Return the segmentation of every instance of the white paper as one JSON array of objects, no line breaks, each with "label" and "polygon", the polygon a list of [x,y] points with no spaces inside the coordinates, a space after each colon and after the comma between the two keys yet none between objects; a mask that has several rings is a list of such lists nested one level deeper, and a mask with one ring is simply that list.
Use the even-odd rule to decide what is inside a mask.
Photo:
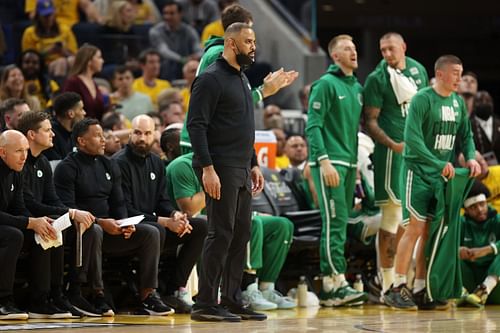
[{"label": "white paper", "polygon": [[71,226],[71,223],[68,212],[57,219],[53,221],[52,226],[56,231],[57,238],[54,240],[51,239],[47,241],[44,241],[41,236],[35,233],[35,242],[41,245],[44,250],[47,250],[48,248],[61,246],[63,244],[62,231]]},{"label": "white paper", "polygon": [[139,223],[145,219],[144,215],[138,215],[136,216],[135,216],[119,220],[115,221],[121,226],[119,227],[125,227],[138,224]]}]

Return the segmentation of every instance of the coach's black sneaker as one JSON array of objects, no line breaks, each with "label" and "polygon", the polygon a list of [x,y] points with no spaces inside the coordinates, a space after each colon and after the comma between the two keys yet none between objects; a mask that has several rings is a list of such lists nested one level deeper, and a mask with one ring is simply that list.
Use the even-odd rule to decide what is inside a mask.
[{"label": "coach's black sneaker", "polygon": [[103,316],[108,317],[113,317],[115,314],[112,308],[107,302],[104,295],[103,294],[100,294],[96,295],[93,301],[94,305],[95,310],[96,309],[97,313],[99,313]]},{"label": "coach's black sneaker", "polygon": [[175,295],[168,295],[170,296],[166,296],[162,297],[163,302],[168,306],[174,309],[176,314],[187,314],[191,313],[192,309],[192,306],[186,302],[181,298]]},{"label": "coach's black sneaker", "polygon": [[394,309],[407,310],[417,310],[417,306],[413,300],[411,291],[407,288],[406,284],[403,284],[398,287],[393,287],[387,291],[384,295],[384,300],[385,304]]},{"label": "coach's black sneaker", "polygon": [[86,316],[93,317],[101,317],[102,315],[101,313],[96,310],[94,306],[89,303],[80,293],[72,293],[68,294],[68,299],[71,304],[75,308]]},{"label": "coach's black sneaker", "polygon": [[195,304],[192,310],[191,315],[191,319],[197,321],[216,321],[235,322],[239,322],[243,319],[238,315],[234,314],[230,312],[222,306],[200,306]]},{"label": "coach's black sneaker", "polygon": [[173,314],[175,311],[171,308],[163,303],[163,302],[155,291],[153,291],[141,302],[143,311],[152,316],[163,316]]},{"label": "coach's black sneaker", "polygon": [[83,317],[83,313],[76,309],[69,301],[67,297],[61,294],[57,296],[52,298],[52,301],[55,306],[64,311],[69,312],[72,314],[72,319],[77,319]]},{"label": "coach's black sneaker", "polygon": [[28,314],[30,319],[68,319],[72,318],[72,314],[68,311],[62,310],[57,307],[46,297],[42,297],[36,301],[33,301],[29,308]]},{"label": "coach's black sneaker", "polygon": [[15,305],[13,300],[11,296],[0,299],[0,320],[26,320],[29,318],[28,313],[25,312],[18,309]]},{"label": "coach's black sneaker", "polygon": [[418,292],[413,294],[413,297],[414,301],[418,308],[418,310],[435,310],[436,308],[436,303],[435,301],[431,301],[427,293],[427,289],[425,288]]},{"label": "coach's black sneaker", "polygon": [[221,303],[222,306],[231,313],[240,317],[244,320],[253,320],[260,321],[265,320],[267,319],[267,315],[260,313],[254,311],[249,308],[242,305],[228,304]]}]

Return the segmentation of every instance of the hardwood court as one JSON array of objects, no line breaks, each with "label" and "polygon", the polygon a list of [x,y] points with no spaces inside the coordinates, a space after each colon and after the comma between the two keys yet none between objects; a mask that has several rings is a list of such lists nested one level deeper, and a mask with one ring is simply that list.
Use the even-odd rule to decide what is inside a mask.
[{"label": "hardwood court", "polygon": [[267,312],[269,319],[263,322],[245,321],[238,323],[204,323],[191,321],[188,315],[176,315],[167,317],[117,316],[113,318],[58,321],[29,321],[20,325],[6,322],[0,322],[0,330],[14,330],[18,332],[29,332],[34,329],[45,329],[44,331],[52,333],[67,332],[106,332],[129,333],[133,332],[150,333],[180,332],[185,333],[199,332],[208,333],[222,332],[226,333],[235,332],[242,333],[287,332],[394,332],[398,333],[413,332],[423,333],[428,332],[451,332],[455,333],[500,332],[500,306],[491,306],[484,309],[462,308],[453,308],[447,311],[426,311],[414,312],[394,311],[382,306],[369,305],[357,308],[313,308]]}]

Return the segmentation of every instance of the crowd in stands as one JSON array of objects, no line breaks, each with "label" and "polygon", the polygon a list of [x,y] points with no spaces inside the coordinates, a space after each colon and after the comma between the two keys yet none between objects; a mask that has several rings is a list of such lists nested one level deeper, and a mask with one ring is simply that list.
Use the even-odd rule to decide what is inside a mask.
[{"label": "crowd in stands", "polygon": [[[0,319],[112,317],[122,304],[116,305],[105,274],[115,259],[135,263],[137,275],[128,291],[131,300],[125,310],[147,315],[166,315],[192,312],[195,289],[188,290],[188,279],[196,274],[208,228],[205,214],[206,194],[193,165],[193,154],[187,127],[188,111],[197,101],[191,98],[192,83],[218,58],[224,47],[224,31],[233,23],[253,24],[255,18],[235,0],[185,0],[181,1],[123,0],[26,0],[23,12],[16,15],[29,21],[13,46],[16,60],[2,65],[0,73],[0,263],[4,272],[0,278]],[[319,173],[314,128],[322,125],[309,123],[308,131],[297,133],[287,126],[280,105],[268,104],[263,108],[263,130],[271,131],[276,139],[276,166],[262,167],[266,184],[262,195],[254,198],[250,240],[247,249],[241,288],[243,302],[255,311],[296,308],[296,300],[288,296],[279,279],[299,231],[297,221],[286,214],[296,210],[316,211],[316,223],[325,217],[323,174]],[[478,77],[471,71],[463,73],[458,90],[467,110],[480,173],[465,200],[457,249],[464,274],[463,285],[466,289],[460,303],[478,306],[500,302],[498,287],[500,221],[496,210],[500,208],[500,120],[496,117],[493,100],[488,91],[478,90]],[[351,123],[356,133],[349,138],[358,167],[348,166],[354,189],[347,186],[344,236],[380,253],[397,251],[375,245],[375,235],[397,244],[406,226],[401,222],[386,230],[384,216],[402,206],[398,199],[388,210],[374,195],[379,181],[373,173],[373,161],[382,137],[369,125],[370,111],[365,109],[367,123]],[[407,283],[394,279],[394,263],[380,258],[374,274],[362,277],[378,301],[399,309],[417,306],[406,298]],[[367,300],[366,293],[351,290],[347,281],[368,269],[353,272],[348,266],[343,274],[324,273],[320,295],[322,306],[360,305]],[[252,93],[254,105],[293,83],[299,73],[282,69],[269,73],[254,73]],[[298,92],[303,114],[312,114],[322,106],[314,103],[319,83],[306,85]],[[19,257],[29,262],[28,292],[22,295],[14,287],[21,278],[15,266]],[[320,227],[313,230],[315,250],[324,245]],[[402,143],[389,140],[384,145],[401,156]],[[454,166],[470,166],[466,156],[455,154]],[[55,228],[55,221],[71,221],[65,232]],[[435,308],[441,304],[418,301],[418,309]],[[427,85],[426,69],[422,70],[421,88]],[[141,223],[121,225],[138,216]],[[65,244],[41,249],[52,242]],[[423,277],[415,278],[417,289]]]}]

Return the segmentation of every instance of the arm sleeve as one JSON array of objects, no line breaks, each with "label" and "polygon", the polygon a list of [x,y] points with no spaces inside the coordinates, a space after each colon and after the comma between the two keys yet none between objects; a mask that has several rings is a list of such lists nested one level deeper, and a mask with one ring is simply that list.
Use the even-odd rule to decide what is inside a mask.
[{"label": "arm sleeve", "polygon": [[75,55],[78,49],[78,46],[75,35],[73,34],[72,30],[66,27],[64,27],[64,31],[63,29],[65,35],[64,37],[65,43],[65,47]]},{"label": "arm sleeve", "polygon": [[424,95],[416,95],[411,101],[407,119],[405,125],[404,136],[405,146],[405,150],[411,150],[412,154],[417,155],[421,164],[426,165],[440,171],[444,168],[447,162],[437,159],[429,150],[426,146],[422,127],[426,109],[430,108],[429,102]]},{"label": "arm sleeve", "polygon": [[54,183],[57,195],[65,206],[72,208],[78,208],[76,204],[75,193],[75,182],[77,175],[77,171],[75,166],[69,163],[65,160],[58,164],[55,170],[54,175]]},{"label": "arm sleeve", "polygon": [[26,229],[29,219],[29,213],[26,208],[24,203],[23,194],[23,185],[22,176],[17,176],[14,187],[17,189],[14,193],[14,196],[8,208],[9,213],[4,212],[0,210],[0,224],[5,225],[12,226],[21,229]]},{"label": "arm sleeve", "polygon": [[153,27],[149,32],[149,37],[151,45],[155,46],[156,50],[161,54],[162,58],[175,61],[180,62],[182,56],[177,53],[171,49],[170,49],[168,45],[164,40],[158,30],[164,27],[160,26],[157,27]]},{"label": "arm sleeve", "polygon": [[23,51],[30,49],[34,49],[38,51],[40,51],[37,47],[36,42],[36,38],[34,33],[33,26],[29,26],[31,27],[26,28],[22,36],[21,46]]},{"label": "arm sleeve", "polygon": [[191,46],[192,54],[194,54],[198,56],[201,56],[203,52],[202,48],[200,46],[200,39],[198,34],[195,29],[190,26],[188,26],[189,36],[190,34]]},{"label": "arm sleeve", "polygon": [[330,101],[335,98],[334,94],[330,93],[329,92],[328,82],[323,80],[319,80],[312,86],[310,94],[308,112],[308,119],[306,128],[306,132],[309,142],[311,150],[310,153],[313,160],[318,161],[329,158],[325,146],[322,133],[325,114],[330,108],[331,103]]},{"label": "arm sleeve", "polygon": [[215,112],[220,92],[222,88],[214,77],[208,74],[204,74],[196,78],[193,83],[188,114],[187,127],[192,146],[193,151],[203,167],[212,165],[212,160],[210,154],[207,135],[209,123]]},{"label": "arm sleeve", "polygon": [[202,191],[200,184],[190,164],[189,163],[184,164],[177,164],[173,167],[167,168],[167,172],[171,181],[171,185],[173,190],[174,198],[172,198],[176,200],[184,198],[192,197],[197,193]]},{"label": "arm sleeve", "polygon": [[466,109],[465,104],[461,97],[460,96],[461,116],[461,122],[458,129],[458,135],[460,139],[460,147],[462,147],[462,151],[464,155],[465,160],[467,161],[475,159],[475,150],[476,150],[473,138],[471,127],[470,119],[468,113]]},{"label": "arm sleeve", "polygon": [[118,219],[122,219],[128,217],[127,208],[125,201],[121,183],[121,173],[119,168],[117,164],[114,160],[110,160],[112,174],[114,179],[112,189],[108,200],[108,204],[110,208],[110,214],[112,218]]},{"label": "arm sleeve", "polygon": [[[49,165],[49,171],[44,167],[43,202],[36,199],[31,188],[31,182],[28,181],[29,177],[27,175],[24,177],[25,181],[23,187],[24,202],[31,215],[36,217],[50,215],[60,215],[64,214],[69,210],[62,203],[55,193],[54,185],[52,179],[52,173]],[[24,175],[29,171],[25,170],[22,175]]]}]

